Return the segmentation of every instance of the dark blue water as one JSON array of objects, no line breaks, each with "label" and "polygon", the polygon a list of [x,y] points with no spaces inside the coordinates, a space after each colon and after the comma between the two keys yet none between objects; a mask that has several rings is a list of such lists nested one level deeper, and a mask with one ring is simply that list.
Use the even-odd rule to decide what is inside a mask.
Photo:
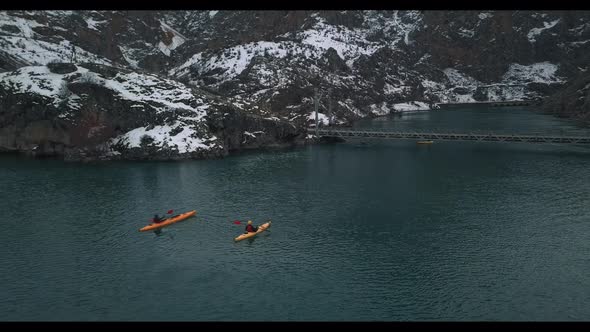
[{"label": "dark blue water", "polygon": [[[419,146],[411,141],[363,141],[282,151],[241,154],[221,160],[173,162],[115,162],[83,164],[0,156],[0,205],[6,226],[0,234],[0,320],[121,320],[125,321],[146,320],[374,321],[425,320],[590,320],[590,149],[580,146],[458,142],[436,142],[431,146]],[[514,108],[409,113],[399,118],[381,118],[356,124],[363,128],[562,130],[581,131],[568,122]],[[156,213],[164,213],[170,209],[179,212],[197,209],[197,216],[164,229],[160,235],[137,232]],[[257,223],[272,219],[272,228],[251,241],[232,242],[245,226],[232,224],[235,219]]]}]

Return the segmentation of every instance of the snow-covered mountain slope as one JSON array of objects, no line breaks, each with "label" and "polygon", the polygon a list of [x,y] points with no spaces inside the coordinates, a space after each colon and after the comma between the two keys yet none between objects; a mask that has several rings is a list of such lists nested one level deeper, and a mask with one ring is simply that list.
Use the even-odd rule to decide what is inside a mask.
[{"label": "snow-covered mountain slope", "polygon": [[[79,137],[80,142],[76,142],[74,137],[70,135],[70,143],[74,145],[83,145],[87,139],[106,133],[105,140],[115,132],[121,133],[114,137],[109,147],[113,147],[120,153],[127,149],[140,147],[142,137],[146,134],[154,147],[161,148],[165,145],[181,154],[202,150],[221,149],[223,144],[208,129],[205,119],[208,108],[214,108],[214,102],[203,97],[197,97],[192,90],[180,83],[155,76],[130,72],[112,71],[113,67],[79,66],[71,65],[60,71],[60,65],[50,65],[51,69],[46,66],[23,67],[11,72],[0,73],[0,81],[3,95],[27,95],[33,103],[46,105],[48,110],[43,112],[55,112],[55,118],[71,127],[86,125],[87,132],[85,137]],[[83,124],[89,114],[94,118],[91,123]],[[102,97],[109,102],[100,100]]]},{"label": "snow-covered mountain slope", "polygon": [[[282,135],[299,135],[294,127],[278,119],[249,119],[238,114],[245,112],[236,105],[231,105],[208,94],[173,80],[166,79],[150,74],[144,74],[104,65],[51,63],[46,66],[28,66],[9,72],[0,73],[0,145],[5,149],[34,151],[40,147],[44,154],[71,154],[73,159],[80,159],[90,153],[101,156],[141,159],[146,158],[190,158],[223,156],[231,149],[261,144],[252,139],[253,132],[267,136],[261,140],[268,142]],[[272,131],[281,126],[291,128],[276,135]],[[232,130],[224,130],[227,120],[233,124]]]},{"label": "snow-covered mountain slope", "polygon": [[0,11],[0,52],[5,60],[0,63],[0,67],[9,70],[25,65],[39,65],[54,61],[64,61],[93,62],[131,68],[141,68],[156,72],[166,65],[172,51],[188,39],[168,25],[164,13],[133,11],[118,12],[114,11],[61,11]]},{"label": "snow-covered mountain slope", "polygon": [[[62,121],[81,121],[77,114],[88,106],[103,108],[111,101],[126,109],[117,111],[138,115],[135,121],[115,119],[119,129],[108,134],[110,145],[129,152],[142,143],[140,138],[148,134],[150,144],[158,150],[173,150],[180,154],[221,148],[225,153],[256,137],[259,144],[266,137],[253,133],[284,125],[297,131],[313,124],[315,117],[313,100],[316,89],[320,97],[318,117],[324,122],[344,124],[359,118],[401,111],[433,109],[437,103],[532,99],[541,99],[557,91],[587,68],[590,49],[590,11],[458,11],[212,11],[0,11],[0,70],[11,72],[2,76],[2,104],[10,110],[14,101],[28,96],[55,108],[52,114]],[[232,138],[222,137],[233,117],[254,126],[231,134]],[[78,63],[77,69],[61,74],[49,70],[63,62]],[[14,117],[3,115],[0,132],[13,125]],[[299,136],[286,128],[289,137]],[[145,110],[153,116],[143,118]],[[17,136],[6,134],[9,140]]]},{"label": "snow-covered mountain slope", "polygon": [[[587,49],[583,41],[589,34],[587,13],[552,12],[548,13],[504,12],[451,12],[383,11],[308,12],[301,26],[289,32],[277,31],[277,35],[260,40],[204,50],[194,54],[186,61],[170,70],[168,74],[195,86],[205,87],[221,95],[239,98],[270,112],[291,118],[311,115],[313,89],[318,86],[325,96],[331,87],[333,100],[331,112],[337,122],[347,121],[370,114],[383,114],[399,109],[394,105],[410,102],[421,102],[431,105],[440,102],[462,102],[531,99],[542,98],[577,72],[572,65],[576,60],[571,47]],[[211,18],[201,14],[199,22],[211,28]],[[556,29],[562,28],[558,31],[566,42],[554,44]],[[321,103],[322,114],[328,113],[329,103],[325,97]],[[534,30],[537,25],[552,26],[542,30]],[[533,30],[536,42],[527,40]],[[209,28],[207,35],[214,36]]]}]

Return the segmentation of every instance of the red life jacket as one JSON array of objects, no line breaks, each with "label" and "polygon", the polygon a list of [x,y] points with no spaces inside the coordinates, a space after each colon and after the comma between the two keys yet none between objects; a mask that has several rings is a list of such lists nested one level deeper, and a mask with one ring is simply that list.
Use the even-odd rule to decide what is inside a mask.
[{"label": "red life jacket", "polygon": [[249,224],[246,227],[246,231],[249,232],[255,232],[253,225]]}]

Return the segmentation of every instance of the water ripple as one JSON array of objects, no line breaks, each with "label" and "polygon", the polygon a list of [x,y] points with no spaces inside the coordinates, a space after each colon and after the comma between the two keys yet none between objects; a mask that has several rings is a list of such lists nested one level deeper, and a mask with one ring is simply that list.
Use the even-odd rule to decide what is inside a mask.
[{"label": "water ripple", "polygon": [[[168,163],[111,163],[80,165],[48,160],[36,161],[3,157],[0,169],[1,209],[8,213],[0,240],[3,244],[0,301],[0,320],[305,320],[310,321],[363,320],[585,320],[590,309],[583,290],[589,288],[590,223],[588,153],[558,148],[505,145],[438,144],[431,149],[417,149],[413,143],[389,142],[360,148],[353,145],[314,146],[285,152],[247,153],[221,160]],[[199,210],[197,216],[165,228],[160,235],[137,232],[155,214],[169,211]],[[251,219],[258,224],[272,218],[272,228],[252,240],[233,243],[233,238],[243,232],[245,224],[237,225],[232,221]],[[415,125],[425,120],[419,117],[403,118],[392,126]],[[433,112],[428,119],[439,125],[446,123],[441,114]],[[487,117],[472,117],[473,123],[484,126]],[[386,126],[393,123],[379,120],[377,125]],[[450,119],[467,119],[463,113]]]}]

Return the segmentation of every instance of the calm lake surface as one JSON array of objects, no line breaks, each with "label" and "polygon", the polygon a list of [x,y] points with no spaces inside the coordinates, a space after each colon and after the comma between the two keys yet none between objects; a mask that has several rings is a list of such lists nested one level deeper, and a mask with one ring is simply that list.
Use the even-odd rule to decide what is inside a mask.
[{"label": "calm lake surface", "polygon": [[[361,141],[340,144],[319,145],[290,150],[246,153],[219,160],[171,162],[113,162],[82,164],[50,160],[35,160],[9,155],[0,155],[0,208],[5,226],[0,233],[0,321],[110,321],[167,320],[198,321],[350,321],[455,320],[590,320],[590,147],[515,143],[436,142],[430,146],[416,145],[414,141]],[[564,131],[584,133],[570,122],[516,108],[467,108],[414,113],[361,121],[354,126],[363,129],[535,132]],[[197,216],[164,229],[160,235],[138,232],[155,213],[163,214],[171,208],[176,213],[197,209]],[[252,240],[232,242],[246,227],[232,222],[250,219],[257,225],[271,218],[272,227]]]}]

